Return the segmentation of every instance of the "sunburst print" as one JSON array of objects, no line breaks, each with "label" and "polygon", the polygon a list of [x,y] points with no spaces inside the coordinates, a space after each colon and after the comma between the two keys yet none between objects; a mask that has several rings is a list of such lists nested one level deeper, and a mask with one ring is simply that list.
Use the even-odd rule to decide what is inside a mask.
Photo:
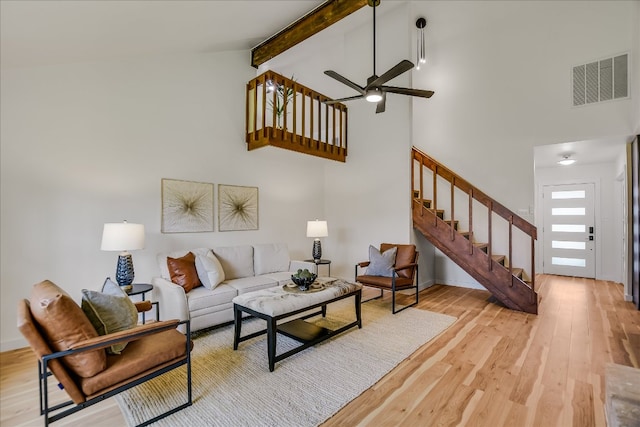
[{"label": "sunburst print", "polygon": [[219,231],[227,231],[258,230],[258,187],[249,187],[225,185],[220,184],[218,187],[218,207]]},{"label": "sunburst print", "polygon": [[162,179],[162,233],[192,232],[209,232],[214,231],[213,210],[213,184],[166,179]]}]

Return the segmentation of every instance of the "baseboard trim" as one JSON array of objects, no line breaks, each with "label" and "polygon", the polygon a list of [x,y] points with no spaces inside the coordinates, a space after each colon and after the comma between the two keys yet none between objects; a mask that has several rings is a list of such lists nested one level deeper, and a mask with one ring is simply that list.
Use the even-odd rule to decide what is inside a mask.
[{"label": "baseboard trim", "polygon": [[0,352],[2,352],[19,349],[27,347],[29,347],[28,343],[25,339],[21,338],[21,339],[12,340],[8,341],[4,341],[0,343]]}]

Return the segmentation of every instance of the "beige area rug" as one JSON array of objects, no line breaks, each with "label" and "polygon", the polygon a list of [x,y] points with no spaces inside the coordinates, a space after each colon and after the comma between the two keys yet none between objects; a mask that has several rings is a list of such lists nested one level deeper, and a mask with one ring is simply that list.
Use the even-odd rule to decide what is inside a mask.
[{"label": "beige area rug", "polygon": [[[441,333],[455,321],[453,317],[413,308],[392,315],[388,304],[372,301],[362,304],[363,329],[355,328],[277,363],[274,372],[269,372],[268,367],[265,335],[240,343],[238,351],[233,351],[233,325],[195,335],[192,362],[193,405],[156,423],[157,426],[185,427],[208,426],[260,426],[287,427],[316,426],[329,418],[352,400],[374,384],[418,348]],[[186,400],[186,368],[173,371],[121,394],[117,398],[125,418],[130,426],[145,421]],[[347,323],[355,319],[353,298],[328,306],[327,319],[316,318],[317,322],[330,326],[339,322]],[[265,323],[257,318],[243,322],[243,335],[265,327]],[[299,343],[278,334],[277,341],[277,355]]]}]

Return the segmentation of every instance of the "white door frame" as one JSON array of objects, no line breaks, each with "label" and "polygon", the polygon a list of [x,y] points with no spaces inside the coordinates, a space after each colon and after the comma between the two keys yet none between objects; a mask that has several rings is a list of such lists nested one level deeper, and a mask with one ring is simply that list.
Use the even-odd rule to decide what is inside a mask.
[{"label": "white door frame", "polygon": [[598,233],[602,230],[601,221],[600,178],[594,178],[577,179],[561,180],[546,180],[537,182],[535,217],[535,224],[538,229],[538,238],[536,244],[536,271],[543,272],[544,249],[544,245],[542,241],[542,231],[544,214],[543,209],[543,192],[545,186],[581,184],[594,184],[594,204],[595,226],[596,235],[595,242],[595,279],[601,279],[602,265],[602,252],[601,243],[602,239],[598,238]]}]

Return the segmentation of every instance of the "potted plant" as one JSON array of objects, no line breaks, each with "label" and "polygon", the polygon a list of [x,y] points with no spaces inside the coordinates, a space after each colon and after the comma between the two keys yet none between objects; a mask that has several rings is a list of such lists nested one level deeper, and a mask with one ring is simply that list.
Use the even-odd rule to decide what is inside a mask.
[{"label": "potted plant", "polygon": [[[292,87],[287,87],[285,90],[285,86],[277,83],[272,86],[276,94],[275,99],[275,103],[273,99],[269,100],[269,104],[272,110],[275,112],[277,121],[277,127],[282,129],[283,125],[283,118],[284,114],[285,106],[288,105],[295,95],[295,93]],[[294,75],[290,79],[295,82]]]}]

